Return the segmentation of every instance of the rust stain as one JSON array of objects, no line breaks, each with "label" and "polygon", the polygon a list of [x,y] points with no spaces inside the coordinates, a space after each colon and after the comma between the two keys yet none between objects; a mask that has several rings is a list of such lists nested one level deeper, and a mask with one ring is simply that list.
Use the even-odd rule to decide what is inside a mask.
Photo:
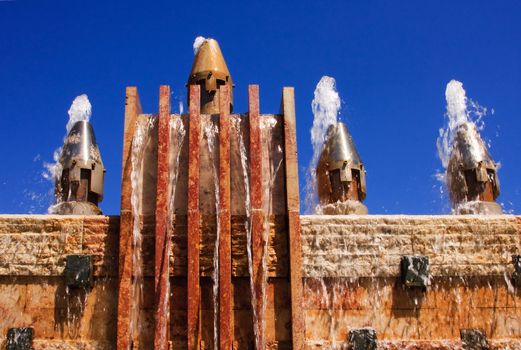
[{"label": "rust stain", "polygon": [[220,223],[219,262],[219,349],[231,349],[233,337],[231,290],[231,242],[230,179],[230,116],[229,112],[230,98],[230,94],[229,87],[225,85],[220,88],[220,118],[219,123],[220,127],[219,134],[219,177],[220,213],[219,217]]},{"label": "rust stain", "polygon": [[190,115],[189,122],[188,189],[188,214],[187,275],[187,338],[188,350],[198,350],[200,346],[200,269],[199,255],[200,245],[199,246],[201,229],[200,222],[199,202],[200,156],[200,146],[199,142],[200,132],[200,87],[197,85],[190,85],[189,90],[189,111]]},{"label": "rust stain", "polygon": [[[251,214],[252,254],[252,275],[256,300],[254,300],[254,307],[259,319],[259,325],[263,324],[262,320],[263,302],[262,287],[264,283],[261,268],[262,264],[264,219],[265,217],[262,207],[263,198],[262,193],[262,155],[259,106],[259,89],[258,85],[249,85],[248,91],[249,103],[250,149],[250,192],[252,212]],[[265,337],[264,330],[262,328],[254,330],[259,340],[259,347],[264,349],[265,341]]]},{"label": "rust stain", "polygon": [[168,216],[169,158],[170,128],[169,122],[170,120],[170,86],[160,86],[158,133],[157,176],[155,226],[155,270],[154,274],[155,282],[155,315],[154,348],[157,350],[166,350],[167,346],[169,323],[168,311],[170,302],[168,286],[169,272],[169,257],[171,237],[168,228]]}]

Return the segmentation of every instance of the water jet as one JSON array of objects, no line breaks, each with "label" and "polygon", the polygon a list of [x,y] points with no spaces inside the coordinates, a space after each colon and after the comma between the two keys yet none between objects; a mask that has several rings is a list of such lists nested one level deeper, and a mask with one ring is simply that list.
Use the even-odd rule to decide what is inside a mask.
[{"label": "water jet", "polygon": [[479,133],[475,122],[471,118],[468,110],[466,93],[461,82],[453,80],[447,84],[446,94],[448,123],[447,129],[441,129],[438,141],[438,152],[446,171],[444,178],[447,185],[454,212],[458,214],[502,214],[502,207],[495,202],[500,193],[499,180],[497,174],[497,166],[490,154],[488,148]]}]

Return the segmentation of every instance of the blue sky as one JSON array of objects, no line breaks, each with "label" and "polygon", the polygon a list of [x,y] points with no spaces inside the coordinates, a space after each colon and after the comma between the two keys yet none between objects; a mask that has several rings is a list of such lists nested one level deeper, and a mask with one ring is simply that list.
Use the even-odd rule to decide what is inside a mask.
[{"label": "blue sky", "polygon": [[435,172],[441,168],[435,146],[438,129],[443,125],[445,84],[452,79],[462,80],[468,96],[496,112],[486,119],[485,137],[491,140],[493,157],[503,165],[499,173],[502,189],[499,199],[510,212],[521,213],[521,102],[521,1],[260,1],[256,2],[174,1],[18,1],[0,1],[0,199],[0,213],[45,212],[50,198],[45,195],[52,186],[41,178],[42,162],[51,160],[54,149],[60,146],[68,117],[67,111],[74,97],[83,93],[88,94],[93,107],[92,121],[107,171],[105,197],[100,207],[108,214],[119,213],[119,200],[125,87],[132,84],[138,87],[145,112],[156,112],[159,84],[170,84],[176,97],[186,100],[185,84],[193,57],[192,42],[199,35],[216,38],[220,43],[235,83],[235,112],[247,111],[247,84],[260,84],[261,113],[278,112],[282,86],[295,86],[301,189],[304,185],[304,170],[312,153],[309,132],[312,123],[311,102],[315,85],[324,74],[335,77],[343,103],[340,118],[348,123],[366,167],[368,192],[366,203],[371,213],[394,214],[445,214],[449,209],[446,199],[441,198]]}]

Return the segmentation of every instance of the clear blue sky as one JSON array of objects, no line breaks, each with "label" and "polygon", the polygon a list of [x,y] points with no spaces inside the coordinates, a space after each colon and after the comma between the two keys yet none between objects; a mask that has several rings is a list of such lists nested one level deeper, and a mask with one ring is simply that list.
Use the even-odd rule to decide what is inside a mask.
[{"label": "clear blue sky", "polygon": [[[0,1],[0,213],[45,212],[49,198],[43,195],[52,186],[41,178],[42,162],[51,160],[53,150],[60,146],[68,117],[66,112],[75,96],[86,92],[93,106],[92,120],[107,170],[105,198],[100,207],[108,214],[119,213],[119,202],[125,86],[137,85],[145,112],[156,113],[159,84],[171,84],[175,96],[185,100],[185,84],[193,57],[192,42],[199,35],[216,38],[220,43],[235,83],[235,111],[240,112],[247,110],[247,83],[260,84],[261,112],[278,112],[282,86],[294,86],[296,91],[297,127],[300,168],[305,169],[311,155],[309,132],[312,123],[311,102],[315,85],[324,74],[335,77],[343,102],[341,118],[348,123],[367,169],[368,195],[366,203],[371,213],[437,214],[448,211],[447,202],[439,197],[439,184],[432,175],[442,166],[436,156],[435,141],[445,113],[444,90],[448,80],[457,79],[463,82],[469,96],[495,112],[486,122],[485,136],[492,141],[492,156],[503,164],[499,174],[503,192],[498,200],[515,213],[521,213],[521,1],[239,1],[232,3],[216,1],[87,1]],[[304,174],[301,170],[301,189],[304,184]]]}]

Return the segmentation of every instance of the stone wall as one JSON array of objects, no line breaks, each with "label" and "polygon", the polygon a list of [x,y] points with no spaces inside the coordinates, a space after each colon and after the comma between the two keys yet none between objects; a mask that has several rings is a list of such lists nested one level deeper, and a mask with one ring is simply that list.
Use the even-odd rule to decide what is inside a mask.
[{"label": "stone wall", "polygon": [[[509,281],[513,270],[511,255],[521,253],[521,218],[512,216],[478,217],[448,216],[301,216],[304,287],[304,307],[307,344],[310,349],[331,347],[334,338],[337,346],[346,345],[349,329],[371,327],[376,330],[380,349],[460,349],[459,333],[461,328],[479,328],[485,332],[492,347],[498,349],[521,349],[521,292]],[[35,331],[35,349],[114,349],[116,333],[117,303],[118,217],[2,215],[0,219],[0,340],[5,345],[5,336],[9,327],[33,327]],[[287,243],[283,236],[285,223],[273,217],[272,228],[280,224],[281,229],[272,229],[270,244],[270,282],[268,286],[267,337],[270,348],[288,349],[290,342],[289,286],[287,282]],[[244,216],[236,216],[232,238],[234,277],[233,283],[235,343],[237,349],[246,349],[253,343],[249,286],[245,253],[241,253],[241,246],[245,245]],[[174,252],[180,259],[174,261],[172,273],[172,313],[171,335],[175,349],[184,348],[183,340],[186,335],[186,288],[183,235],[184,230],[179,230],[179,237],[174,237]],[[94,286],[90,291],[66,290],[63,274],[67,254],[91,254],[94,261]],[[401,255],[425,255],[429,257],[432,278],[426,292],[404,288],[401,283],[399,266]],[[146,349],[151,340],[153,293],[151,279],[147,276],[145,286],[145,300],[142,311],[143,335],[141,348]],[[203,337],[210,340],[212,327],[211,280],[203,276],[202,287]],[[209,241],[212,229],[203,230],[201,268],[204,276],[210,276],[213,244]],[[145,221],[143,231],[151,246],[153,222]],[[146,261],[152,260],[149,252],[144,255]],[[183,222],[181,216],[178,223],[182,228]]]},{"label": "stone wall", "polygon": [[[35,336],[34,349],[112,349],[116,334],[117,292],[117,274],[119,218],[98,216],[89,217],[77,216],[1,215],[0,220],[0,350],[5,346],[5,337],[10,327],[33,327]],[[63,276],[65,265],[65,257],[70,254],[88,254],[93,256],[94,276],[94,285],[90,291],[67,289]]]},{"label": "stone wall", "polygon": [[399,266],[401,255],[424,255],[429,257],[432,276],[477,276],[500,275],[512,272],[511,256],[521,252],[521,218],[506,215],[502,216],[379,216],[301,216],[302,231],[303,271],[305,277],[394,277],[399,275]]},{"label": "stone wall", "polygon": [[[513,267],[511,255],[521,253],[521,219],[511,216],[480,217],[464,216],[301,216],[306,326],[306,336],[311,347],[322,348],[331,346],[331,338],[339,345],[345,344],[350,329],[368,327],[374,328],[383,348],[405,348],[426,348],[428,343],[434,348],[451,349],[461,347],[459,340],[460,329],[475,328],[483,330],[493,346],[511,349],[521,348],[521,292],[512,285],[511,278]],[[402,255],[423,255],[429,257],[431,280],[426,291],[404,288],[400,278],[400,260]]]}]

